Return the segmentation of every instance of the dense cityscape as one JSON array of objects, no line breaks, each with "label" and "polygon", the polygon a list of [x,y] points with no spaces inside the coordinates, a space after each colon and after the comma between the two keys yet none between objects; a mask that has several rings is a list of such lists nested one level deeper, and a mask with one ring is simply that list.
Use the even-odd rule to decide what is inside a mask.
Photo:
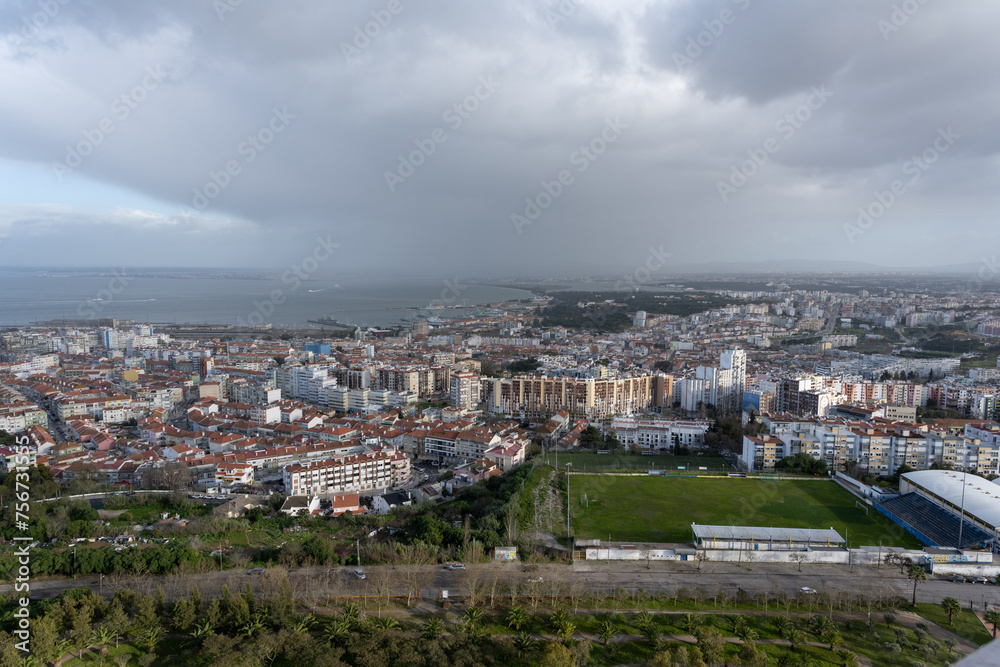
[{"label": "dense cityscape", "polygon": [[[289,623],[299,605],[326,607],[345,595],[377,608],[375,624],[389,601],[457,603],[476,610],[502,593],[514,608],[536,610],[546,596],[626,596],[632,606],[639,591],[650,600],[712,597],[786,598],[811,607],[852,591],[832,582],[821,594],[810,568],[892,566],[930,568],[949,600],[969,595],[954,572],[992,576],[997,496],[968,481],[1000,479],[1000,434],[996,398],[1000,385],[999,297],[989,292],[963,297],[950,278],[926,278],[920,294],[906,290],[913,279],[853,276],[851,289],[837,285],[844,277],[777,276],[723,279],[742,288],[690,286],[682,279],[624,292],[592,292],[540,284],[531,299],[475,305],[475,315],[434,304],[388,328],[329,326],[282,330],[268,325],[179,325],[100,318],[9,327],[1,333],[0,471],[11,496],[17,471],[30,471],[32,498],[63,496],[20,525],[15,505],[5,506],[3,558],[13,565],[18,528],[32,536],[33,574],[50,577],[46,595],[109,589],[127,618],[126,591],[145,590],[167,620],[150,646],[194,627],[199,614],[178,607],[193,595],[261,595],[252,604],[276,604],[243,573],[264,577],[293,597],[277,623]],[[816,505],[776,526],[773,490],[708,500],[692,484],[786,484],[781,497]],[[712,569],[756,559],[766,568],[797,562],[782,584],[745,582],[730,594]],[[894,607],[905,600],[905,587],[883,577],[855,603]],[[597,659],[582,628],[566,636],[571,660]],[[658,509],[640,520],[613,521],[614,513],[643,498]],[[768,655],[744,641],[733,658],[763,664]],[[223,664],[226,647],[207,642],[200,652]],[[655,560],[663,577],[631,588]],[[726,633],[694,640],[699,655]],[[187,573],[180,589],[165,587],[170,573]],[[668,486],[667,497],[646,487],[653,478]],[[928,498],[938,502],[936,521],[927,524]],[[962,489],[961,517],[953,517],[955,489]],[[660,637],[652,653],[677,655]],[[545,645],[545,662],[559,660],[556,645]],[[204,621],[214,628],[240,623],[234,618]],[[817,495],[809,490],[822,480],[836,488]]]}]

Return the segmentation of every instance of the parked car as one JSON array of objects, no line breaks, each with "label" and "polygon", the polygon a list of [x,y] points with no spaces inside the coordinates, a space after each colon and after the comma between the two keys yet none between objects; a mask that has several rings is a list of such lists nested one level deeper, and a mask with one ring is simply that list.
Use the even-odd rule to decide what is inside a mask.
[{"label": "parked car", "polygon": [[465,565],[462,563],[454,563],[448,566],[449,571],[450,570],[465,570]]},{"label": "parked car", "polygon": [[265,568],[253,568],[247,571],[248,576],[249,575],[262,574],[265,570]]},{"label": "parked car", "polygon": [[367,578],[366,575],[362,569],[355,569],[354,572],[358,579],[363,580]]},{"label": "parked car", "polygon": [[988,584],[991,582],[990,581],[987,577],[983,576],[973,578],[972,583],[984,584]]},{"label": "parked car", "polygon": [[814,589],[810,587],[802,587],[798,590],[802,594],[809,595],[813,595],[817,593],[818,592]]},{"label": "parked car", "polygon": [[948,577],[948,581],[956,583],[963,583],[967,582],[965,577],[955,575],[949,578]]}]

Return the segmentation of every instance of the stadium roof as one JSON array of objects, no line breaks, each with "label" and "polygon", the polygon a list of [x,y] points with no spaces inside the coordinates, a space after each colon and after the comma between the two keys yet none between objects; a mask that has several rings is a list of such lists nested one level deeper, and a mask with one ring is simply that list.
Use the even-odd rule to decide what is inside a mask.
[{"label": "stadium roof", "polygon": [[[996,527],[1000,526],[1000,485],[974,474],[943,470],[925,470],[906,473],[901,477],[913,484],[939,497],[957,508],[964,507],[964,512],[974,517],[989,526]],[[963,503],[963,479],[965,491]]]},{"label": "stadium roof", "polygon": [[838,532],[832,529],[806,529],[763,527],[700,525],[692,523],[692,529],[697,539],[702,540],[717,540],[726,541],[733,540],[763,542],[769,541],[819,544],[841,544],[846,541]]}]

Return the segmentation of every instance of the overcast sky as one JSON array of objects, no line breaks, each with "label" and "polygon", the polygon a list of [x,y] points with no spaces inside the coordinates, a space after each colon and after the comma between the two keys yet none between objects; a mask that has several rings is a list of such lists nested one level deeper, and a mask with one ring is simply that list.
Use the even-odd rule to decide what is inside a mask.
[{"label": "overcast sky", "polygon": [[0,265],[283,267],[315,252],[318,237],[341,245],[323,268],[347,271],[362,268],[464,276],[630,270],[667,253],[673,262],[811,259],[855,260],[893,266],[974,263],[998,251],[998,197],[1000,4],[992,0],[769,0],[595,0],[470,2],[466,0],[266,1],[6,0],[0,11]]}]

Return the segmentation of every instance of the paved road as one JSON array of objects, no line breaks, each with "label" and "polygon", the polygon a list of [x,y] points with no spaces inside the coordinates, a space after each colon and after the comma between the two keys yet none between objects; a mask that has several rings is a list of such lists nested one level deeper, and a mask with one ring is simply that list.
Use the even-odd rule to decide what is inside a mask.
[{"label": "paved road", "polygon": [[[569,588],[608,593],[620,588],[675,594],[684,587],[690,594],[700,587],[708,597],[722,592],[732,595],[741,589],[751,594],[783,592],[794,595],[804,586],[821,593],[878,596],[900,595],[908,599],[912,596],[912,583],[900,574],[897,568],[836,565],[804,565],[801,572],[792,564],[769,564],[703,563],[700,570],[694,563],[651,563],[648,570],[645,563],[580,561],[572,565],[545,564],[531,567],[527,572],[521,563],[471,566],[465,571],[450,571],[440,565],[364,567],[368,577],[363,582],[354,575],[354,567],[293,568],[290,573],[296,591],[304,596],[384,594],[387,586],[392,594],[405,595],[408,583],[403,571],[413,569],[424,597],[437,597],[439,589],[447,589],[452,597],[464,595],[473,579],[488,587],[493,580],[503,582],[499,589],[507,592],[509,583],[513,583],[521,594],[564,595]],[[247,575],[245,570],[227,570],[221,572],[141,578],[104,577],[103,592],[109,595],[116,586],[152,589],[161,584],[170,596],[196,585],[207,595],[225,584],[237,587],[248,581],[258,584],[264,580],[260,575]],[[1000,586],[956,583],[932,577],[918,585],[918,601],[936,603],[945,597],[955,597],[965,606],[983,610],[985,604],[1000,606]],[[52,597],[69,588],[86,586],[97,592],[102,587],[96,574],[70,579],[56,579],[32,582],[32,597]],[[11,591],[11,585],[0,586],[0,593]]]}]

